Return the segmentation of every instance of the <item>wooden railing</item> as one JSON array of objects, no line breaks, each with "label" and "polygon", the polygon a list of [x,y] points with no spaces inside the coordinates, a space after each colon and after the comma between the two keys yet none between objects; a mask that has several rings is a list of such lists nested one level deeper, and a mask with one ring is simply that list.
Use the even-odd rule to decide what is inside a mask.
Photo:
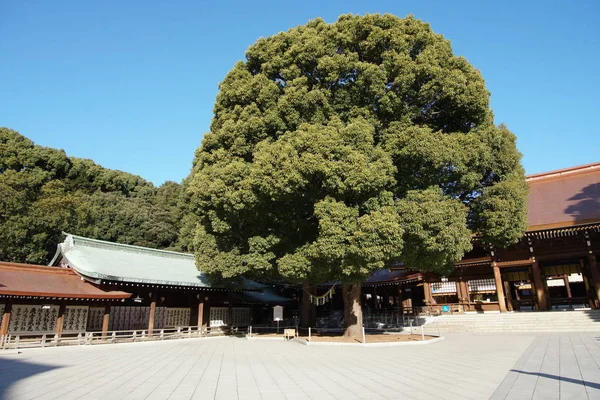
[{"label": "wooden railing", "polygon": [[0,336],[0,350],[40,347],[62,346],[69,345],[82,345],[105,344],[146,341],[194,338],[223,335],[228,333],[235,332],[236,328],[221,327],[217,328],[212,328],[192,326],[177,327],[160,329],[155,329],[151,336],[147,330],[126,330],[102,332],[88,332],[64,333],[60,336],[54,332],[47,332],[27,333],[29,332],[16,333]]}]

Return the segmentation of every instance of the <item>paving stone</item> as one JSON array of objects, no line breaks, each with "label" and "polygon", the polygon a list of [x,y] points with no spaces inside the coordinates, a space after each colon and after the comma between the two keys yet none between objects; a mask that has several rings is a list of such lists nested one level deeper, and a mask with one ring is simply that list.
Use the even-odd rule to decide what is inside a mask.
[{"label": "paving stone", "polygon": [[13,399],[204,399],[380,399],[487,399],[524,399],[583,398],[600,399],[600,333],[455,333],[446,335],[446,340],[428,345],[379,348],[345,347],[306,347],[293,342],[248,341],[239,337],[218,340],[192,339],[158,342],[22,350],[20,354],[0,355],[0,398]]}]

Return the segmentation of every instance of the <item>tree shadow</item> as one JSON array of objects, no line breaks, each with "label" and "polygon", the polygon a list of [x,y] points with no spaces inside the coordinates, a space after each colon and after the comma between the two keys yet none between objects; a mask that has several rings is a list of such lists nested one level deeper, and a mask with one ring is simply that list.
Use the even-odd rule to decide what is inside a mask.
[{"label": "tree shadow", "polygon": [[600,389],[600,383],[590,382],[572,378],[562,377],[555,375],[538,372],[530,372],[519,370],[511,369],[511,372],[515,372],[520,374],[531,375],[551,379],[577,384],[597,389]]},{"label": "tree shadow", "polygon": [[12,386],[19,381],[38,374],[62,367],[57,365],[38,364],[13,358],[17,355],[6,355],[0,354],[0,399],[7,397]]},{"label": "tree shadow", "polygon": [[575,220],[586,220],[598,217],[600,217],[600,183],[594,183],[585,187],[578,193],[567,200],[577,202],[568,206],[564,211],[574,217]]}]

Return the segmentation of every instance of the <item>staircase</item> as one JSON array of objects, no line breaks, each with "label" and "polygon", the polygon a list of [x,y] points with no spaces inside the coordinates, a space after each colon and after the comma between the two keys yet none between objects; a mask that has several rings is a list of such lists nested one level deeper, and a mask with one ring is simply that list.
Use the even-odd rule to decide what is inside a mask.
[{"label": "staircase", "polygon": [[478,314],[444,315],[428,320],[431,328],[435,329],[439,327],[439,332],[445,333],[450,332],[595,332],[600,332],[600,310],[581,310],[578,311],[518,312],[508,313]]}]

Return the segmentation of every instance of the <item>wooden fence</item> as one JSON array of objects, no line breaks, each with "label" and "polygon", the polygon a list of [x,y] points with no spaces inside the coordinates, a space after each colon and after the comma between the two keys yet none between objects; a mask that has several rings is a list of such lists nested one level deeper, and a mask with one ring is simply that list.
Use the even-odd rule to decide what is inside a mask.
[{"label": "wooden fence", "polygon": [[217,336],[236,331],[234,327],[231,330],[192,326],[183,326],[181,327],[167,328],[154,330],[152,336],[145,330],[126,330],[102,332],[90,332],[64,333],[60,336],[54,332],[39,333],[16,333],[0,336],[0,350],[27,348],[60,346],[73,345],[86,345],[119,343],[164,340],[194,338],[213,336]]}]

